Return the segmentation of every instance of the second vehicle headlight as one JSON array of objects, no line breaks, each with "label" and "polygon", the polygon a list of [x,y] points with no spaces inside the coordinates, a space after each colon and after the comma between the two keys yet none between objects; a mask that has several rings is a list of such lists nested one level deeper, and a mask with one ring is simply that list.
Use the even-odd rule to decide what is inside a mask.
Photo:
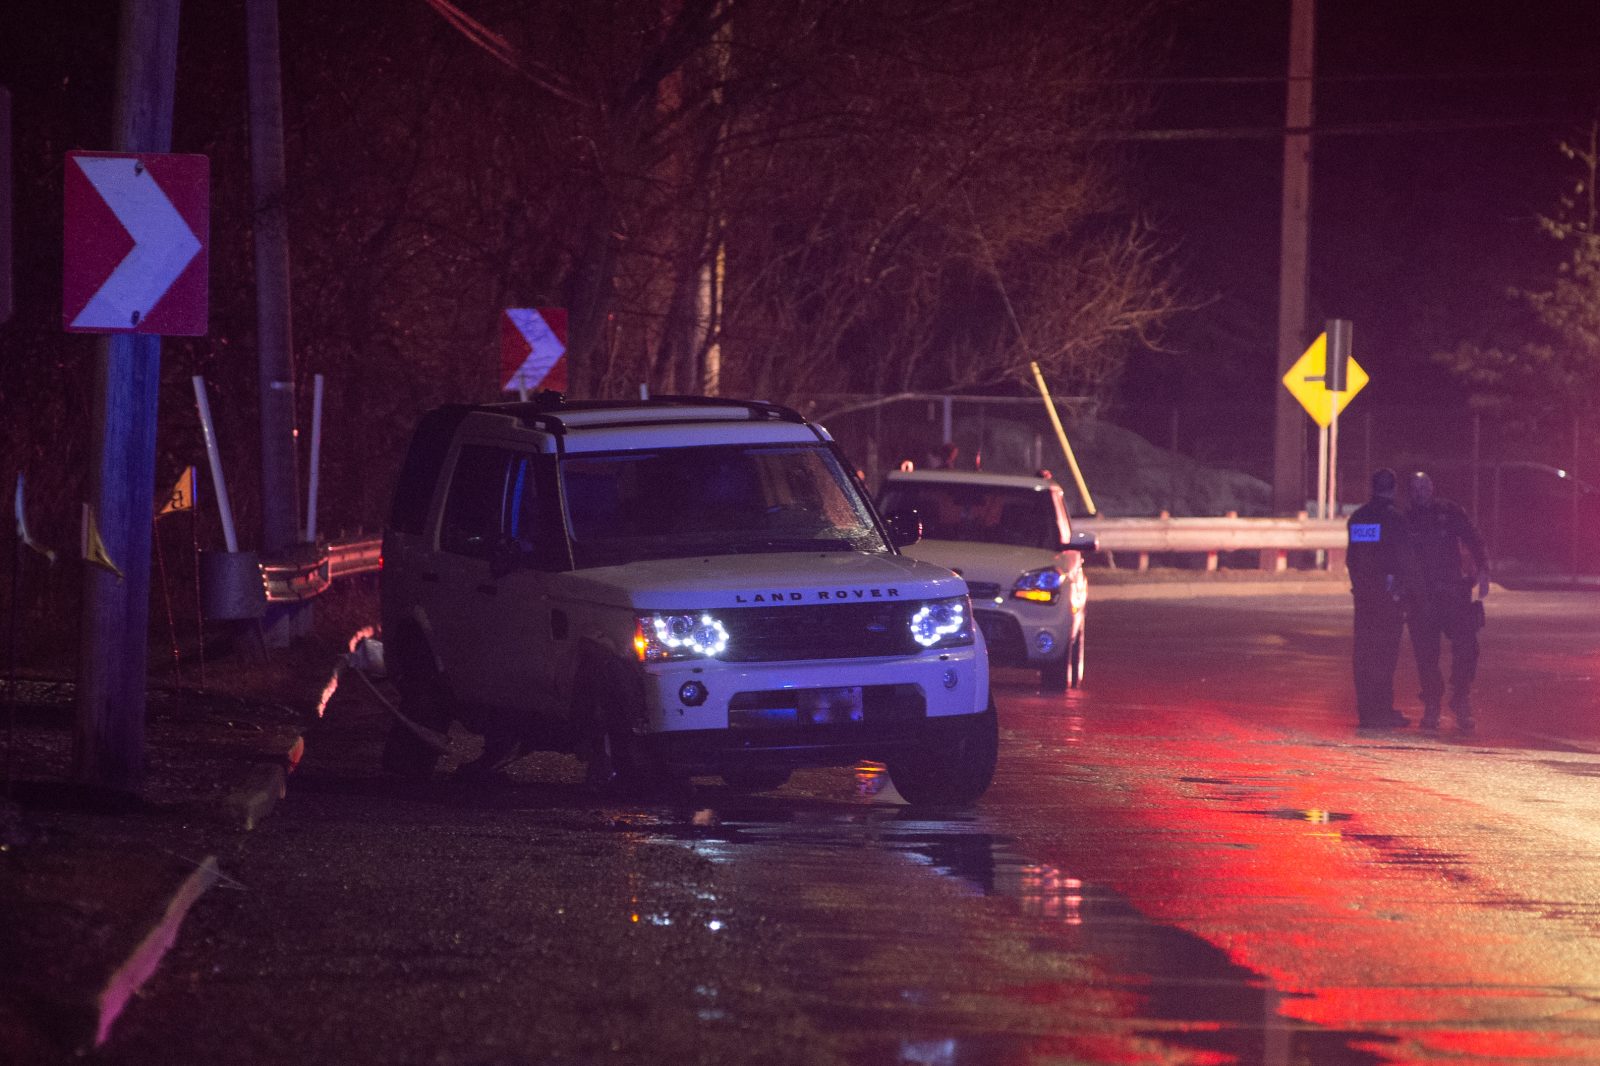
[{"label": "second vehicle headlight", "polygon": [[1019,599],[1046,604],[1054,604],[1059,597],[1064,575],[1060,570],[1054,567],[1049,567],[1026,572],[1018,578],[1012,591],[1012,596]]}]

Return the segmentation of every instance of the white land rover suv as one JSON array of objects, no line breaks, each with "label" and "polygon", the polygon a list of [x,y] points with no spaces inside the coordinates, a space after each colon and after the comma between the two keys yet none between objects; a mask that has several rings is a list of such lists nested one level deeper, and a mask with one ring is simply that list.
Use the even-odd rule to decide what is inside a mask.
[{"label": "white land rover suv", "polygon": [[965,578],[973,601],[975,616],[994,664],[1038,668],[1042,688],[1056,692],[1082,685],[1086,667],[1086,580],[1081,556],[1096,549],[1093,534],[1072,532],[1061,486],[1048,476],[1023,476],[949,470],[891,472],[881,490],[879,504],[887,515],[914,509],[921,520],[923,540],[907,550],[917,558],[947,566]]},{"label": "white land rover suv", "polygon": [[[996,763],[997,729],[985,652],[964,583],[947,569],[898,552],[917,537],[915,520],[884,521],[825,430],[777,404],[686,397],[634,402],[572,402],[548,392],[526,402],[437,408],[421,418],[403,465],[383,545],[382,616],[386,662],[407,717],[438,730],[454,719],[483,736],[501,761],[527,749],[570,751],[587,760],[589,782],[603,788],[642,784],[665,775],[719,774],[733,788],[778,788],[796,767],[881,760],[910,803],[970,804],[987,789]],[[429,773],[437,756],[411,730],[396,728],[384,753],[389,770]]]}]

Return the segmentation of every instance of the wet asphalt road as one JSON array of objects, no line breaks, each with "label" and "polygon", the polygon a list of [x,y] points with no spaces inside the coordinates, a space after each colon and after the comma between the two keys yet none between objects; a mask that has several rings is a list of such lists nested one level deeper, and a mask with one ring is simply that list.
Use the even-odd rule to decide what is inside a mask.
[{"label": "wet asphalt road", "polygon": [[[1474,737],[1354,733],[1348,681],[1348,603],[1341,597],[1092,604],[1088,686],[1065,697],[1041,698],[1027,673],[1001,673],[1002,762],[996,785],[976,810],[935,816],[909,810],[872,772],[808,771],[778,792],[747,798],[702,781],[691,796],[660,804],[602,805],[582,789],[578,764],[556,757],[525,760],[500,784],[404,788],[376,774],[381,713],[347,686],[313,734],[286,802],[221,865],[232,881],[201,900],[159,975],[119,1023],[105,1062],[332,1063],[1165,1063],[1600,1062],[1600,724],[1595,713],[1600,599],[1498,590],[1491,599]],[[1414,691],[1414,672],[1403,660],[1397,691]]]}]

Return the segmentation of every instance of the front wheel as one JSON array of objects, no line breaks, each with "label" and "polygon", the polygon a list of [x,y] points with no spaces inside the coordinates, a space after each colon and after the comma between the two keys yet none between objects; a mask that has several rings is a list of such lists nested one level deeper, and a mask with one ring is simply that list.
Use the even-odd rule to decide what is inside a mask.
[{"label": "front wheel", "polygon": [[396,641],[396,654],[391,656],[394,684],[399,696],[397,718],[391,724],[381,755],[381,766],[385,772],[410,780],[424,779],[431,775],[441,756],[441,751],[418,735],[408,722],[439,734],[447,732],[452,718],[448,691],[420,636],[402,637]]},{"label": "front wheel", "polygon": [[1039,668],[1041,691],[1045,693],[1059,693],[1067,690],[1070,683],[1070,671],[1071,647],[1060,658],[1044,661]]},{"label": "front wheel", "polygon": [[888,773],[897,790],[911,805],[968,806],[982,796],[992,781],[998,754],[998,735],[997,716],[991,694],[988,708],[963,727],[957,736],[936,747],[929,747],[888,761]]},{"label": "front wheel", "polygon": [[1085,678],[1086,662],[1086,623],[1080,625],[1077,637],[1071,644],[1067,658],[1069,665],[1069,679],[1070,687],[1075,688],[1081,687]]},{"label": "front wheel", "polygon": [[589,788],[606,796],[618,797],[633,796],[654,790],[665,782],[665,775],[641,752],[637,739],[628,725],[629,710],[638,703],[629,698],[627,684],[603,675],[582,699],[584,730],[580,753],[585,762],[585,783]]}]

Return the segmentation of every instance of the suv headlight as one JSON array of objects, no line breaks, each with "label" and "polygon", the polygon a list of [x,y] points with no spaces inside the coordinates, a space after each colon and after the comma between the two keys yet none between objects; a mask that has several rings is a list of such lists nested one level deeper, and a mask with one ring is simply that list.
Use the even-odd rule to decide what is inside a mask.
[{"label": "suv headlight", "polygon": [[1054,566],[1025,572],[1017,579],[1011,594],[1015,598],[1045,604],[1053,604],[1058,600],[1065,575]]},{"label": "suv headlight", "polygon": [[928,648],[971,645],[974,640],[968,596],[930,601],[921,604],[912,615],[909,622],[911,635],[918,645]]},{"label": "suv headlight", "polygon": [[710,614],[709,613],[645,614],[636,616],[635,649],[640,662],[654,662],[702,657],[716,657],[728,647],[729,633],[723,623]]}]

